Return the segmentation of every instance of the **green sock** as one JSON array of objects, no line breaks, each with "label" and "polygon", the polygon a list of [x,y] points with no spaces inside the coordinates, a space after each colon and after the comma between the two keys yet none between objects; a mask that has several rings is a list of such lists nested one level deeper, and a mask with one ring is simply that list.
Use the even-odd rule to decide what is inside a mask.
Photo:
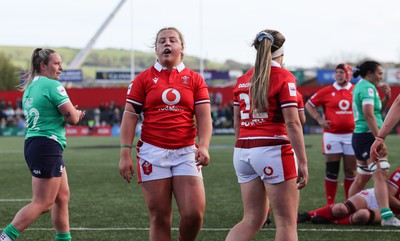
[{"label": "green sock", "polygon": [[72,239],[70,233],[71,232],[66,232],[64,233],[56,233],[56,241],[71,241]]},{"label": "green sock", "polygon": [[14,240],[20,235],[20,231],[16,228],[10,223],[3,231],[3,232],[8,235],[7,236],[13,240]]},{"label": "green sock", "polygon": [[386,220],[387,220],[393,217],[394,215],[390,208],[382,208],[380,211],[381,217]]}]

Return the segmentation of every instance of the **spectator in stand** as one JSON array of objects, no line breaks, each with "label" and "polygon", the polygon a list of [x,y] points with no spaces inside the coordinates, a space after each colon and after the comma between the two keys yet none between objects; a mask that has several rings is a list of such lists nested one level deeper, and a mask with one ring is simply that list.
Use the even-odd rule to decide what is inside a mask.
[{"label": "spectator in stand", "polygon": [[[360,192],[341,203],[331,204],[309,212],[299,214],[298,221],[300,223],[307,221],[317,224],[329,224],[354,225],[365,225],[383,222],[380,213],[380,209],[375,196],[375,192],[373,188],[369,188]],[[391,209],[396,215],[400,214],[400,167],[391,174],[391,175],[387,184],[389,192],[389,205]]]},{"label": "spectator in stand", "polygon": [[[349,190],[349,197],[361,191],[372,176],[374,180],[374,188],[375,194],[382,218],[382,226],[400,226],[400,222],[393,214],[389,207],[388,189],[386,182],[388,178],[388,172],[390,165],[387,156],[387,150],[385,145],[383,145],[378,160],[372,160],[370,156],[370,148],[378,135],[378,132],[381,127],[383,122],[381,112],[383,107],[389,102],[391,94],[390,86],[382,83],[383,77],[383,68],[377,61],[365,61],[355,69],[353,77],[361,76],[361,80],[355,85],[353,92],[353,109],[355,124],[355,128],[352,139],[352,145],[358,162],[357,175],[355,180]],[[380,86],[385,96],[381,99],[375,86]]]},{"label": "spectator in stand", "polygon": [[[336,66],[335,73],[335,83],[320,90],[311,97],[307,102],[305,107],[311,117],[317,121],[323,128],[323,136],[322,149],[326,159],[325,180],[325,192],[327,204],[333,204],[336,196],[338,184],[338,179],[340,167],[340,160],[343,159],[344,173],[344,189],[345,197],[348,198],[348,192],[351,185],[355,178],[356,174],[357,164],[353,148],[351,143],[352,133],[354,129],[353,111],[351,106],[353,85],[349,82],[352,76],[352,68],[348,64],[342,63]],[[324,116],[321,116],[316,109],[318,107],[323,107]]]},{"label": "spectator in stand", "polygon": [[[121,176],[129,183],[134,172],[134,166],[137,166],[138,181],[141,185],[147,207],[150,220],[150,241],[171,240],[172,210],[172,195],[174,195],[181,216],[179,224],[179,240],[186,241],[196,240],[202,226],[205,207],[205,193],[201,170],[201,166],[207,166],[210,161],[208,150],[212,133],[212,125],[209,93],[205,82],[199,74],[185,67],[183,60],[184,43],[181,33],[175,28],[163,28],[156,35],[155,49],[157,56],[157,61],[153,66],[139,74],[129,86],[127,96],[127,101],[122,120],[120,140],[121,144],[120,161],[119,167]],[[137,122],[143,110],[143,122],[140,140],[137,145],[137,163],[134,165],[131,156],[131,150],[134,139]],[[195,144],[196,133],[198,140],[198,148]],[[196,120],[197,132],[194,123],[194,116]]]},{"label": "spectator in stand", "polygon": [[274,30],[265,30],[257,34],[253,44],[257,52],[255,66],[238,79],[234,91],[234,130],[237,138],[234,151],[233,161],[236,173],[241,190],[244,212],[242,220],[231,229],[226,238],[227,241],[238,240],[251,240],[263,225],[266,219],[270,200],[276,226],[276,233],[275,240],[284,240],[289,241],[298,240],[296,223],[298,200],[298,190],[306,186],[308,179],[307,161],[301,123],[299,119],[298,108],[298,102],[295,77],[288,71],[282,68],[284,54],[283,45],[285,39],[282,34]]},{"label": "spectator in stand", "polygon": [[28,128],[25,138],[24,156],[32,176],[32,201],[18,212],[10,224],[5,228],[0,236],[0,241],[9,241],[14,240],[42,214],[51,211],[53,224],[56,232],[56,241],[71,241],[69,226],[68,206],[70,194],[66,170],[62,156],[63,151],[66,147],[65,127],[66,123],[76,124],[84,117],[85,112],[76,109],[72,104],[65,89],[58,80],[62,70],[61,57],[54,50],[37,48],[32,55],[28,80],[18,87],[24,91],[23,98],[23,108],[27,116],[25,116]]}]

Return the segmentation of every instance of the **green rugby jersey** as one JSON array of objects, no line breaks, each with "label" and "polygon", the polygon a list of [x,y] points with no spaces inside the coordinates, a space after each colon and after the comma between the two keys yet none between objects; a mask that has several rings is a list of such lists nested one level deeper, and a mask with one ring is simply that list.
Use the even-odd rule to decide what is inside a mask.
[{"label": "green rugby jersey", "polygon": [[374,115],[376,119],[379,130],[382,126],[383,121],[381,112],[382,108],[381,98],[380,100],[379,94],[375,86],[367,80],[362,79],[354,86],[353,93],[353,102],[352,106],[353,110],[355,124],[355,128],[354,133],[363,133],[370,132],[370,130],[365,119],[365,116],[362,110],[363,104],[370,104],[374,106]]},{"label": "green rugby jersey", "polygon": [[70,101],[65,89],[59,81],[40,76],[36,76],[29,85],[24,92],[22,102],[26,123],[27,121],[27,132],[25,138],[40,136],[47,137],[56,141],[61,145],[63,149],[66,147],[66,133],[65,128],[66,122],[62,114],[59,112],[58,107],[67,102]]}]

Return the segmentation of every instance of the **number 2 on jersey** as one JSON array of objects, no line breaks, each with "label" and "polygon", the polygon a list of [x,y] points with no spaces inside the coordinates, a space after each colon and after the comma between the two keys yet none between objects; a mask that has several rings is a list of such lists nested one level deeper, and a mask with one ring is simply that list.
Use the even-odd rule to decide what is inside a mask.
[{"label": "number 2 on jersey", "polygon": [[[245,105],[245,110],[241,110],[240,112],[241,118],[242,120],[251,118],[250,117],[250,111],[251,107],[250,102],[250,98],[248,94],[242,93],[239,96],[240,99],[244,101]],[[257,112],[255,109],[252,113],[252,117],[253,119],[262,118],[268,118],[268,113],[266,112]]]}]

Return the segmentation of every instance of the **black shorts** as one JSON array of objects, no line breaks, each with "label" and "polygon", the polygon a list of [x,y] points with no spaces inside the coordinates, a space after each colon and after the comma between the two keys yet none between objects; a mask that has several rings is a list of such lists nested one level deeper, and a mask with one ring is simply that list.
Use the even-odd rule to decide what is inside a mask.
[{"label": "black shorts", "polygon": [[355,154],[356,158],[361,161],[367,161],[370,157],[370,148],[375,140],[375,138],[372,133],[353,133],[352,138],[352,144]]},{"label": "black shorts", "polygon": [[42,178],[61,177],[63,172],[64,162],[62,158],[63,149],[59,143],[53,140],[46,137],[32,137],[25,140],[24,153],[26,162],[29,168],[31,173],[33,177]]}]

